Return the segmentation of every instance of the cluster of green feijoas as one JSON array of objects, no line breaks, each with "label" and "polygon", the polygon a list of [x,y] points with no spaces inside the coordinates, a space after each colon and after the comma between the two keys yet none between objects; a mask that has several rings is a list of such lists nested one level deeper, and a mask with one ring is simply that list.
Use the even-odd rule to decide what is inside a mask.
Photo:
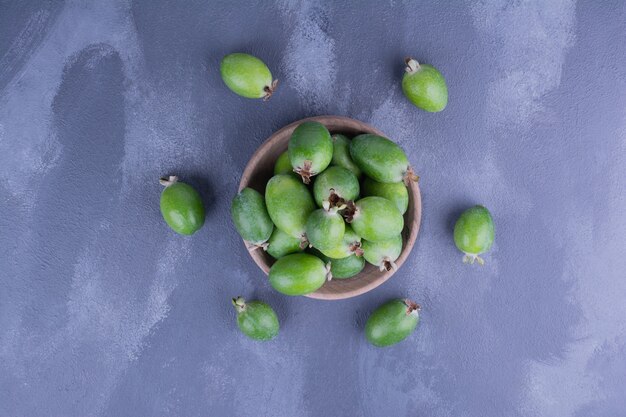
[{"label": "cluster of green feijoas", "polygon": [[323,124],[313,121],[306,121],[297,126],[290,137],[287,151],[277,159],[273,176],[266,184],[264,194],[247,187],[236,195],[231,206],[232,220],[241,237],[253,248],[262,248],[276,259],[269,272],[269,281],[275,290],[288,295],[304,295],[317,291],[327,280],[353,278],[363,270],[366,261],[383,270],[394,269],[403,247],[404,214],[407,210],[409,198],[407,183],[416,179],[405,152],[391,140],[374,134],[361,134],[351,139],[341,134],[332,135]]}]

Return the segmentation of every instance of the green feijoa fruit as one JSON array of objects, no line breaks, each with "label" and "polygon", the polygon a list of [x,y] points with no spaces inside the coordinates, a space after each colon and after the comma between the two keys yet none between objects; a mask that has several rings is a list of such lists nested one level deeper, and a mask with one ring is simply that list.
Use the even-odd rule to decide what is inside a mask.
[{"label": "green feijoa fruit", "polygon": [[384,347],[396,344],[407,338],[415,329],[419,322],[419,314],[420,306],[408,299],[395,299],[385,303],[380,306],[371,314],[366,323],[365,330],[366,336],[369,342],[378,347]]},{"label": "green feijoa fruit", "polygon": [[343,238],[339,244],[331,249],[321,250],[321,252],[326,256],[335,259],[341,259],[353,255],[360,257],[364,254],[361,247],[361,237],[355,233],[350,225],[346,225]]},{"label": "green feijoa fruit", "polygon": [[288,152],[284,151],[279,157],[276,161],[274,168],[274,175],[289,174],[293,173],[293,169],[290,162]]},{"label": "green feijoa fruit", "polygon": [[362,271],[365,265],[365,260],[361,257],[354,255],[339,259],[335,259],[327,257],[321,254],[323,261],[330,263],[331,267],[330,271],[333,279],[344,279],[353,277]]},{"label": "green feijoa fruit", "polygon": [[177,176],[170,176],[159,180],[165,188],[162,192],[160,199],[160,208],[162,216],[171,229],[182,235],[191,235],[203,226],[205,219],[205,210],[200,195],[194,188],[187,184],[179,181]]},{"label": "green feijoa fruit", "polygon": [[279,333],[279,323],[277,315],[269,305],[260,301],[256,301],[246,302],[242,297],[232,298],[232,303],[236,310],[237,314],[237,323],[240,330],[247,336],[254,340],[265,341],[273,339]]},{"label": "green feijoa fruit", "polygon": [[269,274],[269,279],[270,283],[274,289],[284,294],[293,296],[308,294],[317,290],[324,284],[326,280],[331,278],[330,271],[330,266],[325,264],[321,259],[313,255],[304,253],[296,253],[287,255],[277,260],[270,269]]},{"label": "green feijoa fruit", "polygon": [[495,231],[493,220],[491,215],[488,209],[481,205],[477,205],[464,211],[456,222],[454,229],[454,240],[458,249],[464,252],[463,263],[473,263],[476,261],[480,264],[484,264],[484,260],[479,255],[485,253],[491,248],[494,241]]},{"label": "green feijoa fruit", "polygon": [[286,255],[302,251],[302,241],[300,238],[296,238],[289,235],[277,228],[275,228],[267,243],[266,252],[275,259],[278,259]]},{"label": "green feijoa fruit", "polygon": [[299,181],[299,179],[291,175],[283,174],[272,177],[266,185],[265,197],[268,214],[276,227],[293,237],[301,238],[305,235],[306,229],[306,222],[310,214],[315,208],[315,204],[311,195],[306,186]]},{"label": "green feijoa fruit", "polygon": [[407,187],[403,182],[393,183],[382,183],[374,181],[370,178],[366,178],[363,183],[362,190],[362,196],[377,196],[385,198],[389,200],[395,204],[399,211],[403,214],[407,211],[409,200],[409,196]]},{"label": "green feijoa fruit", "polygon": [[278,81],[272,79],[272,74],[264,62],[254,56],[242,53],[234,53],[223,57],[220,67],[221,76],[224,82],[232,91],[241,96],[248,98],[262,98],[267,101],[276,89]]},{"label": "green feijoa fruit", "polygon": [[400,234],[404,226],[404,218],[393,203],[385,198],[373,196],[374,197],[366,197],[354,203],[349,203],[347,208],[343,212],[347,222],[350,223],[354,231],[364,239],[374,242],[382,241],[390,239]]},{"label": "green feijoa fruit", "polygon": [[367,262],[375,266],[379,267],[380,271],[388,271],[397,269],[395,262],[402,252],[403,242],[401,234],[387,240],[376,242],[372,242],[364,240],[362,242],[362,246],[363,256]]},{"label": "green feijoa fruit", "polygon": [[[327,209],[331,207],[331,203],[340,204],[340,200],[349,201],[358,198],[360,191],[360,186],[357,178],[350,170],[337,166],[331,166],[316,177],[313,188],[314,199],[319,207],[323,207]],[[323,202],[328,202],[325,206]],[[335,194],[334,198],[330,197]]]},{"label": "green feijoa fruit", "polygon": [[331,269],[331,273],[334,279],[344,279],[353,277],[358,274],[362,271],[365,265],[365,260],[361,257],[354,255],[353,255],[340,259],[330,259]]},{"label": "green feijoa fruit", "polygon": [[406,58],[406,72],[403,77],[402,84],[402,88],[405,95],[415,106],[429,112],[440,112],[446,107],[448,100],[448,92],[446,82],[443,76],[437,69],[430,65],[424,64],[420,64],[414,59]]},{"label": "green feijoa fruit", "polygon": [[361,169],[355,164],[350,155],[350,140],[345,135],[339,134],[332,135],[333,145],[333,155],[331,165],[340,166],[349,170],[358,178],[360,178],[362,174]]},{"label": "green feijoa fruit", "polygon": [[417,177],[410,166],[405,152],[398,145],[386,138],[372,134],[364,134],[354,137],[350,144],[350,153],[353,160],[366,175],[378,182],[387,183],[394,183],[403,181],[407,184],[412,180],[417,181]]},{"label": "green feijoa fruit", "polygon": [[244,188],[234,198],[231,205],[231,216],[234,224],[237,230],[243,239],[256,246],[261,246],[269,239],[274,227],[266,208],[263,196],[258,192],[250,188]]},{"label": "green feijoa fruit", "polygon": [[289,141],[288,148],[289,158],[294,171],[300,175],[304,183],[310,183],[310,178],[326,169],[332,159],[333,149],[333,144],[328,130],[322,123],[310,121],[301,123],[294,131]]},{"label": "green feijoa fruit", "polygon": [[327,210],[323,209],[317,209],[310,214],[306,224],[306,237],[309,243],[314,247],[320,250],[331,249],[341,243],[345,232],[345,223],[341,215],[334,209]]}]

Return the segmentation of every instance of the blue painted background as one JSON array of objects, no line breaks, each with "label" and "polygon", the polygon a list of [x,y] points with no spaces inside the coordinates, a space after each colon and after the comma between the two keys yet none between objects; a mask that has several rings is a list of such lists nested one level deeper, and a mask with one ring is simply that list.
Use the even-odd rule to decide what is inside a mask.
[{"label": "blue painted background", "polygon": [[[626,59],[626,5],[623,1],[543,0],[471,2],[410,1],[334,2],[276,0],[246,4],[235,1],[67,1],[0,1],[0,416],[476,416],[617,417],[626,415]],[[229,220],[229,205],[248,157],[272,132],[297,119],[319,114],[345,115],[371,123],[402,145],[422,178],[423,224],[413,255],[392,280],[368,294],[338,303],[286,297],[274,293],[249,257]],[[423,305],[422,324],[410,340],[384,351],[366,345],[362,330],[366,316],[378,303],[395,296],[410,296]],[[158,176],[173,172],[200,189],[207,207],[206,227],[190,239],[174,235],[160,219]],[[217,72],[221,56],[234,51],[250,52],[264,59],[282,84],[269,103],[238,98],[226,89]],[[487,205],[495,216],[497,239],[484,267],[463,265],[452,240],[452,228],[459,211],[477,202]],[[439,67],[448,80],[451,102],[442,114],[426,114],[411,106],[399,89],[406,54]],[[263,344],[249,341],[237,331],[230,296],[265,299],[276,308],[283,327],[277,340]]]}]

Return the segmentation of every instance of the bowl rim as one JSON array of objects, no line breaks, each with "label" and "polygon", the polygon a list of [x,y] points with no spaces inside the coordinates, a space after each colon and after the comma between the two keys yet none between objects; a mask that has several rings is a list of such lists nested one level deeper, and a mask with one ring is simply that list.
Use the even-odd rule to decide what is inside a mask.
[{"label": "bowl rim", "polygon": [[[410,225],[406,223],[406,212],[403,216],[405,220],[403,236],[407,230],[406,243],[399,257],[396,261],[397,269],[383,272],[375,279],[360,286],[341,292],[325,292],[318,290],[305,296],[310,298],[328,300],[336,300],[350,298],[366,293],[380,286],[395,274],[405,262],[412,250],[420,230],[422,206],[419,184],[412,180],[408,187],[409,195],[409,209],[413,208],[413,219]],[[276,131],[263,142],[252,155],[245,167],[238,186],[238,192],[249,185],[251,176],[258,163],[263,160],[266,153],[285,132],[293,129],[303,122],[314,121],[321,123],[327,126],[339,123],[357,130],[367,129],[366,133],[372,133],[388,138],[383,132],[364,122],[344,116],[324,115],[297,120]],[[264,262],[263,256],[257,254],[255,249],[249,252],[249,254],[257,266],[268,276],[270,267]],[[354,282],[362,272],[353,277],[344,280]],[[246,247],[248,246],[244,240]]]}]

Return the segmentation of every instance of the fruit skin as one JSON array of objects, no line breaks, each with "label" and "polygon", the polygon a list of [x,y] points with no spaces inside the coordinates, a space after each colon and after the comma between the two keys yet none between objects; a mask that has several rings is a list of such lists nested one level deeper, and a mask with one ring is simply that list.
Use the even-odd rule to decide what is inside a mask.
[{"label": "fruit skin", "polygon": [[269,239],[272,233],[274,226],[267,212],[263,196],[258,192],[250,188],[245,188],[236,195],[231,204],[231,216],[237,230],[243,239],[255,245],[261,245]]},{"label": "fruit skin", "polygon": [[349,170],[358,178],[361,178],[362,173],[361,169],[355,164],[350,155],[350,140],[345,135],[339,134],[332,135],[333,145],[333,155],[331,165],[340,166]]},{"label": "fruit skin", "polygon": [[372,134],[362,134],[353,138],[350,144],[350,153],[353,160],[366,175],[378,182],[385,183],[395,183],[403,181],[407,182],[414,179],[415,175],[410,167],[406,154],[397,144],[386,138]]},{"label": "fruit skin", "polygon": [[263,61],[251,55],[242,53],[234,53],[225,56],[222,60],[220,66],[220,71],[222,79],[231,91],[241,96],[248,98],[260,98],[269,99],[277,86],[277,81],[272,81],[272,75],[270,71]]},{"label": "fruit skin", "polygon": [[493,245],[495,234],[495,229],[492,217],[488,209],[481,205],[477,205],[464,211],[456,222],[454,229],[454,240],[458,249],[465,253],[463,262],[473,264],[475,260],[481,265],[485,262],[479,255],[488,251]]},{"label": "fruit skin", "polygon": [[337,246],[343,239],[345,231],[345,223],[341,215],[333,209],[329,211],[322,209],[317,209],[310,214],[306,224],[306,236],[310,244],[314,247],[320,250],[331,249]]},{"label": "fruit skin", "polygon": [[448,101],[448,92],[446,82],[443,76],[437,69],[430,65],[424,64],[419,64],[415,59],[407,58],[406,62],[407,66],[402,82],[402,88],[405,95],[415,106],[429,112],[439,112],[445,109]]},{"label": "fruit skin", "polygon": [[338,196],[346,200],[354,200],[358,198],[360,191],[360,187],[358,179],[350,170],[337,166],[331,166],[316,177],[313,188],[314,199],[319,207],[323,207],[323,202],[328,200],[332,190]]},{"label": "fruit skin", "polygon": [[378,267],[382,271],[386,270],[388,271],[397,269],[395,262],[402,252],[403,242],[401,234],[387,240],[378,242],[362,241],[363,256],[367,262]]},{"label": "fruit skin", "polygon": [[364,239],[374,242],[382,241],[390,239],[400,234],[404,226],[404,218],[393,203],[386,199],[373,196],[375,197],[366,197],[356,202],[345,211],[347,217],[346,220],[351,226],[356,233]]},{"label": "fruit skin", "polygon": [[337,259],[341,259],[355,254],[360,257],[363,253],[361,246],[361,237],[357,234],[354,231],[350,225],[346,224],[343,238],[339,244],[331,249],[321,250],[321,253],[330,258]]},{"label": "fruit skin", "polygon": [[274,289],[286,295],[305,295],[315,291],[321,287],[330,276],[329,270],[323,261],[314,255],[302,253],[303,254],[293,254],[287,255],[277,260],[270,269],[269,274],[269,281]]},{"label": "fruit skin", "polygon": [[269,255],[276,259],[278,259],[288,254],[299,252],[303,250],[301,246],[301,239],[293,237],[289,235],[277,228],[275,228],[267,243],[268,243],[266,250]]},{"label": "fruit skin", "polygon": [[407,187],[403,182],[393,183],[382,183],[374,181],[370,178],[366,178],[363,183],[362,190],[362,196],[377,196],[385,198],[393,202],[401,213],[402,215],[407,211],[409,202],[409,196]]},{"label": "fruit skin", "polygon": [[160,209],[162,216],[171,229],[182,235],[191,235],[203,226],[205,219],[205,209],[200,195],[194,188],[184,182],[178,182],[177,176],[170,176],[167,178],[161,178],[160,183],[166,187],[161,193],[160,202]]},{"label": "fruit skin", "polygon": [[294,131],[289,141],[288,148],[289,158],[294,171],[300,175],[305,184],[310,183],[310,177],[318,174],[326,169],[332,160],[333,150],[333,144],[329,132],[325,126],[318,122],[311,121],[301,123]]},{"label": "fruit skin", "polygon": [[382,347],[393,345],[402,341],[410,335],[415,329],[419,322],[419,314],[420,306],[409,300],[403,299],[395,299],[387,302],[378,307],[370,316],[366,322],[365,331],[366,336],[369,342],[375,346]]},{"label": "fruit skin", "polygon": [[362,271],[365,265],[365,261],[363,257],[353,255],[339,259],[333,259],[316,250],[312,252],[326,263],[330,263],[331,267],[330,271],[333,279],[344,279],[353,277]]},{"label": "fruit skin", "polygon": [[288,152],[286,151],[280,155],[275,164],[274,169],[274,175],[287,174],[293,174],[293,169],[290,162]]},{"label": "fruit skin", "polygon": [[306,231],[306,222],[310,213],[315,209],[315,204],[311,195],[306,186],[299,181],[295,176],[282,174],[273,177],[267,182],[265,193],[265,197],[268,214],[276,227],[293,237],[300,238],[304,236]]},{"label": "fruit skin", "polygon": [[262,341],[267,341],[273,339],[279,332],[280,327],[277,315],[269,305],[260,301],[256,301],[246,302],[242,297],[232,298],[232,303],[237,312],[237,323],[240,330],[247,336],[252,339]]}]

